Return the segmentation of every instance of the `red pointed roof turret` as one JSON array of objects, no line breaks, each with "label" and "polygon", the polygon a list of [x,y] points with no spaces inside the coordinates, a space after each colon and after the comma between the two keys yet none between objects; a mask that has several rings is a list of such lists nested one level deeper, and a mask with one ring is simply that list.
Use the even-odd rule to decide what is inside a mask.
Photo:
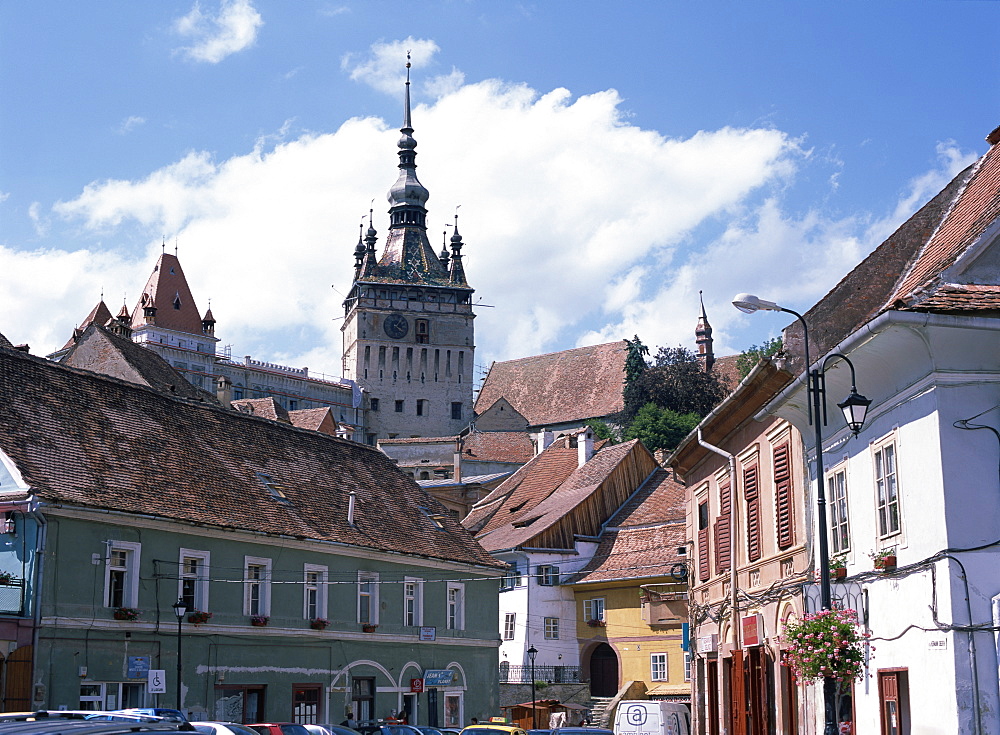
[{"label": "red pointed roof turret", "polygon": [[149,323],[147,318],[152,315],[158,327],[175,331],[199,335],[203,333],[202,321],[177,256],[163,252],[160,257],[142,292],[140,299],[133,311],[132,328],[137,329]]},{"label": "red pointed roof turret", "polygon": [[111,313],[104,301],[102,295],[100,301],[88,314],[74,331],[72,336],[62,348],[64,350],[72,347],[90,324],[95,323],[101,327],[113,318]]}]

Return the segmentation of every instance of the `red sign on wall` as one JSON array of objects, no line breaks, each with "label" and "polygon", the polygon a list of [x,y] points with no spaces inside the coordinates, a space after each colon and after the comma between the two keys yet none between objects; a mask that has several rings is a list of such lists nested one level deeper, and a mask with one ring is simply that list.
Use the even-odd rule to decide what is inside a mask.
[{"label": "red sign on wall", "polygon": [[758,614],[743,616],[741,619],[743,638],[742,642],[744,647],[751,646],[757,646],[763,644],[763,622],[762,617]]},{"label": "red sign on wall", "polygon": [[420,678],[410,679],[410,693],[422,693],[424,688],[423,685],[423,679]]}]

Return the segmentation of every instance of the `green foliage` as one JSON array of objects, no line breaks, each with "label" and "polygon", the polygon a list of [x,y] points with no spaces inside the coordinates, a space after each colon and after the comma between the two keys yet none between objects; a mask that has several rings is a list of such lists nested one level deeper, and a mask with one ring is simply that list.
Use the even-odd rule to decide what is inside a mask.
[{"label": "green foliage", "polygon": [[[686,348],[680,346],[673,348],[659,348],[652,366],[648,367],[635,383],[635,393],[632,397],[636,404],[632,406],[626,401],[626,418],[631,418],[641,407],[650,402],[661,408],[668,408],[680,414],[695,413],[701,418],[711,411],[726,395],[726,390],[714,373],[704,371],[694,352]],[[628,413],[631,407],[633,413]]]},{"label": "green foliage", "polygon": [[741,379],[747,376],[751,371],[760,361],[773,355],[782,349],[782,337],[778,337],[766,340],[760,345],[753,344],[737,358],[736,364]]},{"label": "green foliage", "polygon": [[636,335],[634,340],[625,339],[627,346],[627,354],[625,362],[625,381],[623,389],[623,401],[624,409],[620,418],[620,423],[625,426],[630,422],[645,401],[642,391],[639,387],[639,382],[648,367],[645,357],[649,354],[649,350]]},{"label": "green foliage", "polygon": [[816,613],[804,615],[801,620],[788,622],[781,637],[787,646],[783,654],[783,663],[791,667],[796,677],[802,681],[815,680],[831,677],[842,683],[850,682],[862,676],[864,669],[865,651],[868,635],[859,630],[856,610],[823,610]]},{"label": "green foliage", "polygon": [[592,419],[585,422],[585,425],[591,428],[594,433],[595,438],[599,440],[607,440],[612,444],[617,444],[620,440],[615,431],[604,421],[597,419]]},{"label": "green foliage", "polygon": [[651,452],[659,449],[672,450],[698,425],[701,417],[693,412],[682,414],[667,408],[661,408],[650,402],[640,409],[624,434],[626,439],[640,439]]}]

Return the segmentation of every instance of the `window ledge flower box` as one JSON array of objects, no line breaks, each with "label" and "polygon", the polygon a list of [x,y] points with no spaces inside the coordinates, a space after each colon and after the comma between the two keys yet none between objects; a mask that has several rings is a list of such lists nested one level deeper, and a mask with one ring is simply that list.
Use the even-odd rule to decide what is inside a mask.
[{"label": "window ledge flower box", "polygon": [[9,572],[0,572],[0,585],[5,586],[15,585],[15,580],[14,575]]},{"label": "window ledge flower box", "polygon": [[321,618],[317,618],[310,620],[310,628],[321,631],[325,629],[329,626],[329,620]]},{"label": "window ledge flower box", "polygon": [[592,619],[587,621],[587,625],[591,627],[606,627],[606,621],[599,619]]},{"label": "window ledge flower box", "polygon": [[368,633],[374,633],[379,626],[376,624],[362,624],[362,628],[363,632]]},{"label": "window ledge flower box", "polygon": [[214,613],[195,610],[188,614],[187,619],[188,622],[195,625],[200,625],[209,621],[212,617]]},{"label": "window ledge flower box", "polygon": [[113,619],[121,621],[135,621],[139,619],[140,615],[140,611],[137,609],[125,607],[119,607],[114,609],[113,614]]},{"label": "window ledge flower box", "polygon": [[263,627],[268,625],[269,621],[269,616],[263,615],[254,615],[250,617],[250,622],[252,626],[259,627]]}]

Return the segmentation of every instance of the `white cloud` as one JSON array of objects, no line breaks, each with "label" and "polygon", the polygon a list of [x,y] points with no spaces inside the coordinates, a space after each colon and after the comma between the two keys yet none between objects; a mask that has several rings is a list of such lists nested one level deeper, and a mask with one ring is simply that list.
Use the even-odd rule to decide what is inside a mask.
[{"label": "white cloud", "polygon": [[146,123],[145,118],[137,116],[129,116],[117,127],[117,132],[122,135],[129,133],[135,128]]},{"label": "white cloud", "polygon": [[[413,111],[420,180],[429,188],[429,236],[436,251],[458,204],[469,281],[488,308],[477,308],[477,362],[504,359],[639,334],[648,345],[691,344],[698,309],[697,292],[703,288],[719,354],[746,346],[732,343],[739,317],[727,301],[741,289],[806,305],[817,299],[875,245],[882,221],[829,217],[822,210],[787,213],[783,198],[803,167],[817,165],[797,139],[776,129],[726,128],[679,139],[636,127],[621,113],[622,98],[612,89],[576,98],[561,88],[545,93],[493,80],[462,86]],[[340,370],[342,300],[350,286],[358,225],[373,199],[380,246],[386,241],[386,193],[396,176],[396,121],[349,119],[335,132],[288,139],[283,129],[243,155],[217,162],[206,152],[195,152],[136,181],[105,180],[88,184],[77,198],[53,206],[55,214],[101,237],[139,228],[145,232],[146,252],[127,265],[81,252],[21,254],[19,270],[4,267],[8,252],[0,252],[0,293],[17,281],[22,289],[53,287],[21,281],[28,268],[70,275],[84,285],[17,301],[59,304],[41,320],[24,315],[10,323],[58,325],[56,333],[40,329],[29,338],[51,350],[61,345],[76,322],[94,305],[97,279],[111,291],[137,293],[160,251],[160,234],[178,235],[180,257],[201,310],[211,297],[219,336],[243,353],[335,374]],[[913,184],[912,200],[921,203],[963,158],[946,148],[934,172]],[[395,93],[401,96],[400,63],[396,63]],[[892,216],[904,218],[909,199]]]},{"label": "white cloud", "polygon": [[[350,72],[350,78],[355,81],[359,81],[387,94],[399,94],[406,77],[405,63],[409,52],[411,65],[414,70],[428,66],[440,49],[433,40],[408,38],[404,40],[376,43],[371,46],[367,57],[361,58],[356,54],[347,54],[342,58],[341,67]],[[452,76],[458,72],[453,71]]]},{"label": "white cloud", "polygon": [[200,4],[196,2],[189,13],[174,21],[174,30],[181,36],[191,41],[192,45],[177,50],[191,60],[216,64],[229,56],[253,45],[264,20],[249,0],[221,0],[219,11],[215,16],[202,12]]}]

